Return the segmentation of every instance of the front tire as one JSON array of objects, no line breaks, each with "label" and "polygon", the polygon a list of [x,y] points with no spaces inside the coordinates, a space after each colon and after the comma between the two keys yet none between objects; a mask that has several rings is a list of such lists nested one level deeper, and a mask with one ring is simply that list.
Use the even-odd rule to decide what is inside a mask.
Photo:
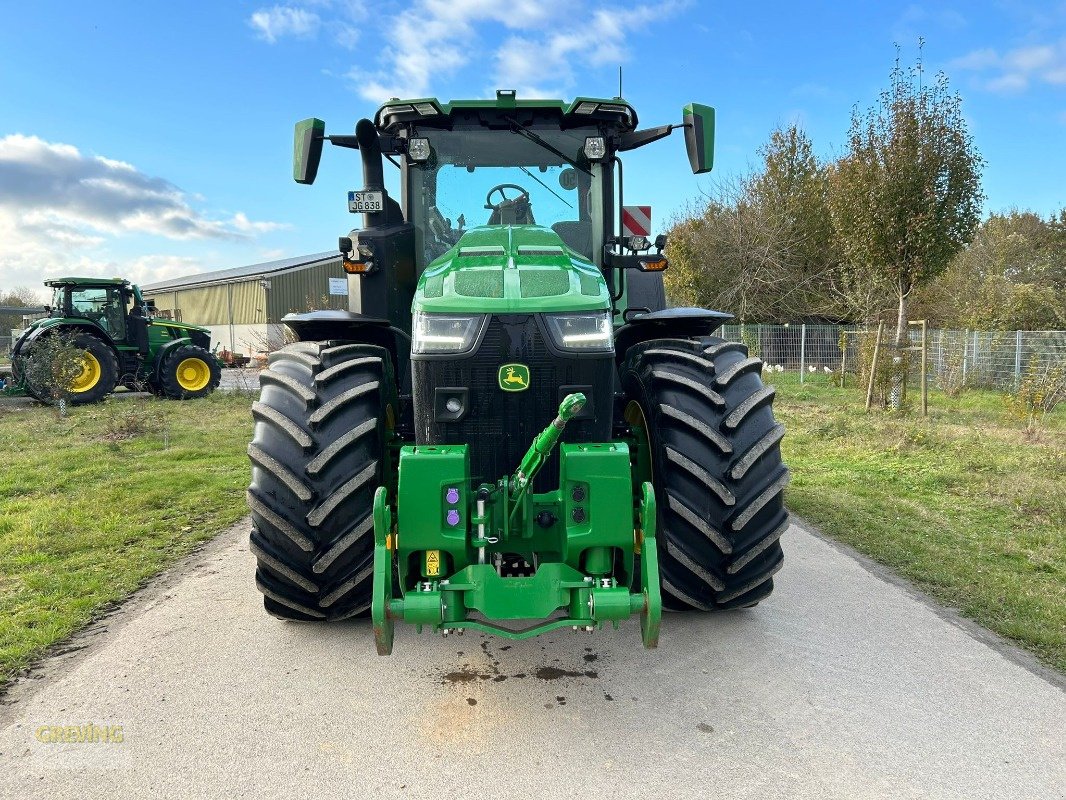
[{"label": "front tire", "polygon": [[774,575],[784,563],[779,539],[789,525],[782,494],[789,478],[779,450],[785,427],[775,421],[771,407],[775,389],[761,384],[761,360],[748,357],[745,345],[707,336],[699,340],[668,339],[643,342],[628,353],[621,373],[627,401],[626,418],[650,451],[651,476],[658,500],[659,557],[664,608],[671,610],[720,610],[753,606],[772,592]]},{"label": "front tire", "polygon": [[265,610],[278,618],[293,620],[336,620],[366,613],[370,608],[373,577],[373,495],[378,486],[387,485],[392,471],[389,461],[389,443],[397,406],[394,379],[388,351],[375,346],[338,342],[299,342],[273,353],[261,378],[260,400],[253,403],[254,435],[248,450],[252,465],[252,481],[247,495],[253,526],[249,545],[258,562],[256,585],[263,594]]},{"label": "front tire", "polygon": [[160,385],[165,396],[171,399],[190,399],[203,397],[212,393],[219,385],[221,378],[221,369],[217,360],[213,355],[203,348],[192,345],[186,345],[175,349],[166,359],[160,371]]}]

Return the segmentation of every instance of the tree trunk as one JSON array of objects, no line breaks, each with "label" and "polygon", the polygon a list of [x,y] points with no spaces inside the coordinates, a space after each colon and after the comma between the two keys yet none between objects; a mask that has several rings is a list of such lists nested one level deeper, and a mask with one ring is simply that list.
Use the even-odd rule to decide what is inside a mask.
[{"label": "tree trunk", "polygon": [[900,291],[899,296],[897,327],[895,343],[895,347],[899,349],[905,346],[908,341],[908,294]]},{"label": "tree trunk", "polygon": [[894,351],[892,355],[892,374],[889,403],[890,407],[894,410],[899,410],[902,406],[906,380],[906,363],[903,349],[909,342],[908,319],[908,294],[900,288],[897,327]]}]

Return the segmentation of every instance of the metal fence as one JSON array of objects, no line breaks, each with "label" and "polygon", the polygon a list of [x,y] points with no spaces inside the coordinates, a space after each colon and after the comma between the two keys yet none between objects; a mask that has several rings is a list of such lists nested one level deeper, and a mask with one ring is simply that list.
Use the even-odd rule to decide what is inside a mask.
[{"label": "metal fence", "polygon": [[[1006,390],[1016,388],[1024,372],[1034,366],[1066,364],[1066,331],[984,331],[928,330],[926,336],[926,364],[931,386],[951,385]],[[791,324],[787,325],[724,325],[719,333],[725,338],[746,343],[752,355],[759,355],[770,370],[799,373],[801,382],[818,375],[825,376],[835,372],[856,373],[860,365],[860,348],[874,337],[876,330],[855,326]],[[0,360],[6,360],[13,342],[10,336],[0,336]],[[920,345],[921,330],[913,325],[910,330],[911,344]],[[912,358],[911,365],[916,377],[919,367],[917,358]],[[886,331],[884,338],[889,341],[895,333]]]},{"label": "metal fence", "polygon": [[[1066,364],[1066,331],[980,331],[931,329],[926,332],[926,366],[931,386],[951,385],[1002,390],[1015,389],[1027,369]],[[751,353],[760,357],[771,371],[799,373],[801,382],[819,374],[825,375],[836,372],[855,373],[860,367],[860,349],[876,336],[876,329],[854,326],[793,324],[779,325],[731,325],[722,326],[720,336],[747,344]],[[920,346],[921,329],[913,324],[909,331],[911,346]],[[894,331],[886,328],[882,343],[894,340]],[[911,359],[912,369],[917,376],[920,358]]]}]

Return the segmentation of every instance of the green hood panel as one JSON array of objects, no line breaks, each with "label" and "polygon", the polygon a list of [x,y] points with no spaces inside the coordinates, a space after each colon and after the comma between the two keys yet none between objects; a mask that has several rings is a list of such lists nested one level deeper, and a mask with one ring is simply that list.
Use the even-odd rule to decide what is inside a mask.
[{"label": "green hood panel", "polygon": [[188,331],[190,330],[202,332],[206,334],[210,334],[210,329],[201,326],[169,320],[155,319],[150,322],[153,327],[173,328],[182,331]]},{"label": "green hood panel", "polygon": [[520,313],[605,310],[610,309],[610,296],[602,275],[596,266],[566,246],[553,230],[537,226],[494,226],[475,228],[465,233],[457,245],[429,265],[420,278],[413,303],[413,311],[487,313]]}]

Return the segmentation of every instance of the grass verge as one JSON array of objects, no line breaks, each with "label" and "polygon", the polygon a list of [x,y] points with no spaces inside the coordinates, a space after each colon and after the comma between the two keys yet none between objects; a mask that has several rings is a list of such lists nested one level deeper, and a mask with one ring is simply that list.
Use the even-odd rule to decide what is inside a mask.
[{"label": "grass verge", "polygon": [[248,480],[247,446],[252,428],[248,396],[218,393],[206,398],[187,402],[113,397],[101,405],[71,408],[63,419],[52,409],[35,405],[0,405],[0,639],[0,687],[34,658],[93,619],[106,606],[124,598],[159,571],[247,513],[243,496]]},{"label": "grass verge", "polygon": [[1001,394],[970,389],[954,400],[936,392],[931,395],[929,416],[863,410],[864,396],[858,389],[831,387],[821,375],[802,387],[795,376],[773,376],[778,389],[776,413],[789,429],[781,447],[794,476],[786,498],[791,511],[819,526],[823,531],[893,569],[942,602],[1026,648],[1057,669],[1066,671],[1066,432],[1066,408],[1045,417],[1045,427],[1036,438],[1026,437],[1023,423],[1009,417]]}]

